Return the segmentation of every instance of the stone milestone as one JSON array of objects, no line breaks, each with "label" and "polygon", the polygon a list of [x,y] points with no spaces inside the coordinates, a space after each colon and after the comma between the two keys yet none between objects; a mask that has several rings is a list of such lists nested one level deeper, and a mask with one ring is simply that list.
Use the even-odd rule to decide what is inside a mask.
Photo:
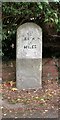
[{"label": "stone milestone", "polygon": [[37,24],[33,23],[24,23],[26,24],[22,24],[17,30],[17,42],[16,49],[17,47],[16,52],[16,85],[18,89],[37,89],[42,87],[42,30]]}]

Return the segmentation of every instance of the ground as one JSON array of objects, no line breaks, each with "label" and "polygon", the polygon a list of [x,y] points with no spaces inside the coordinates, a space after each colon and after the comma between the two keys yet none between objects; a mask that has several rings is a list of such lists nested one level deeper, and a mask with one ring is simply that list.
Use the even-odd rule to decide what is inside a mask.
[{"label": "ground", "polygon": [[13,61],[3,62],[3,82],[4,83],[0,84],[0,89],[1,87],[0,93],[2,90],[2,99],[3,97],[2,104],[4,106],[1,106],[2,114],[3,118],[58,118],[59,116],[59,94],[58,77],[58,70],[56,66],[57,66],[58,60],[59,59],[52,58],[54,59],[50,58],[45,59],[47,58],[43,59],[43,67],[42,72],[43,70],[42,79],[42,88],[35,90],[36,89],[28,90],[19,90],[16,88],[15,73],[15,61]]}]

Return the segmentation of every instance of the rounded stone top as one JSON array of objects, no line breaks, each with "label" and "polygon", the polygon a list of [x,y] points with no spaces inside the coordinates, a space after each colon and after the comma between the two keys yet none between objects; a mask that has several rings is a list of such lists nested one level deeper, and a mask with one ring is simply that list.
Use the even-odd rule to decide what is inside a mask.
[{"label": "rounded stone top", "polygon": [[42,58],[42,31],[41,27],[34,23],[30,22],[22,24],[19,28],[18,26],[17,33],[17,58],[21,58],[19,59],[24,58],[33,58],[31,59],[36,58]]},{"label": "rounded stone top", "polygon": [[27,22],[23,24],[18,27],[17,31],[20,29],[27,27],[33,27],[34,29],[34,27],[41,30],[42,31],[41,27],[35,23],[31,22]]}]

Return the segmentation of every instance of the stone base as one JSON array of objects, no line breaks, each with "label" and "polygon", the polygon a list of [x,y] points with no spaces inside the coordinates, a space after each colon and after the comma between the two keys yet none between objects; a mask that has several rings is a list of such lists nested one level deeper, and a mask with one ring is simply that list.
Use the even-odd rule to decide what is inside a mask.
[{"label": "stone base", "polygon": [[18,89],[37,89],[42,87],[41,82],[42,84],[41,76],[42,78],[42,59],[38,58],[40,59],[17,59],[16,64],[16,85]]}]

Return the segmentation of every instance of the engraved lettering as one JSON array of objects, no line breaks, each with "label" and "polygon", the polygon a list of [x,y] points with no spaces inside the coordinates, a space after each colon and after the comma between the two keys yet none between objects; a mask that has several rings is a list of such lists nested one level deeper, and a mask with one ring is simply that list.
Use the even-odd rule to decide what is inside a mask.
[{"label": "engraved lettering", "polygon": [[27,48],[29,46],[24,46],[24,48]]},{"label": "engraved lettering", "polygon": [[32,49],[36,48],[36,45],[29,46],[25,45],[27,46],[24,46],[24,49]]},{"label": "engraved lettering", "polygon": [[32,48],[36,48],[36,45],[32,45]]}]

